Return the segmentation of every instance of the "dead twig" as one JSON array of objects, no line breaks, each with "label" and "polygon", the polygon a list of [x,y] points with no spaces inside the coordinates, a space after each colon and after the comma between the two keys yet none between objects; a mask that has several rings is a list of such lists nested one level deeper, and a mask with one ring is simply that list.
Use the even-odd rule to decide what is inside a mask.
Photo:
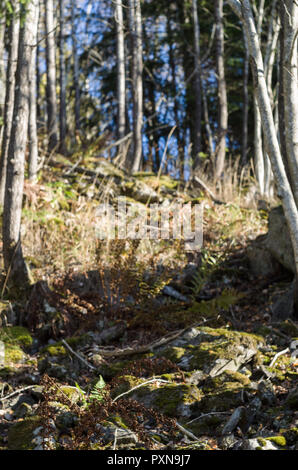
[{"label": "dead twig", "polygon": [[37,386],[35,385],[29,385],[31,386],[27,386],[20,389],[16,390],[8,395],[4,396],[5,397],[0,398],[0,402],[2,402],[10,398],[11,398],[16,395],[20,394],[25,391],[31,389],[35,388]]},{"label": "dead twig", "polygon": [[62,339],[62,344],[75,356],[91,370],[96,370],[96,368],[86,361],[82,356],[72,349],[64,339]]},{"label": "dead twig", "polygon": [[156,382],[163,383],[171,383],[169,381],[157,378],[153,378],[138,385],[119,395],[113,399],[113,402],[117,401],[121,397],[126,395],[137,389],[142,387],[148,384]]},{"label": "dead twig", "polygon": [[274,357],[270,363],[269,367],[273,367],[273,366],[279,357],[290,352],[289,348],[287,348],[277,353]]}]

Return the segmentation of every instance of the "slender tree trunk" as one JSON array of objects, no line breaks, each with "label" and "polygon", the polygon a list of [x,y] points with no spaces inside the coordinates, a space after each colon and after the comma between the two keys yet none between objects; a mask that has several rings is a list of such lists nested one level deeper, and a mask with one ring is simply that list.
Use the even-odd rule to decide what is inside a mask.
[{"label": "slender tree trunk", "polygon": [[142,47],[142,22],[140,0],[129,0],[130,24],[130,29],[132,37],[132,84],[133,88],[132,92],[133,96],[133,157],[132,172],[139,171],[142,163],[142,137],[143,115],[143,85],[142,74],[143,70]]},{"label": "slender tree trunk", "polygon": [[47,76],[47,111],[49,144],[48,147],[50,152],[57,147],[58,141],[57,112],[56,80],[55,46],[54,14],[53,0],[45,0],[45,19],[46,41],[46,54]]},{"label": "slender tree trunk", "polygon": [[264,196],[264,178],[265,174],[264,161],[263,145],[262,136],[262,123],[257,96],[256,95],[256,89],[254,92],[254,166],[256,177],[259,187],[260,196]]},{"label": "slender tree trunk", "polygon": [[[257,92],[254,88],[254,167],[256,178],[259,188],[260,195],[264,197],[265,183],[265,155],[263,151],[262,123],[260,113],[258,100],[256,94]],[[260,41],[263,23],[264,15],[264,8],[265,0],[260,0],[258,7],[258,9],[255,5],[257,19],[256,30]]]},{"label": "slender tree trunk", "polygon": [[288,162],[286,141],[285,120],[285,108],[284,104],[285,100],[284,91],[283,71],[284,61],[284,26],[283,28],[284,20],[285,10],[282,3],[279,3],[279,13],[281,25],[280,33],[279,38],[279,64],[278,77],[279,81],[278,100],[278,109],[279,131],[279,137],[281,152],[286,172],[292,188],[293,184]]},{"label": "slender tree trunk", "polygon": [[283,72],[283,78],[284,94],[285,98],[284,103],[285,129],[286,146],[287,152],[288,164],[292,178],[292,187],[297,207],[298,205],[298,56],[297,52],[298,24],[298,5],[296,0],[284,0],[283,4],[285,11],[283,18],[284,38]]},{"label": "slender tree trunk", "polygon": [[[4,7],[0,6],[0,115],[1,119],[3,117],[3,113],[5,101],[5,76],[4,55],[5,36],[6,26],[6,10],[4,5]],[[2,130],[2,126],[1,126],[1,132]]]},{"label": "slender tree trunk", "polygon": [[247,40],[244,29],[243,32],[244,48],[245,54],[244,58],[243,79],[243,116],[242,139],[242,145],[241,162],[242,166],[247,165],[248,141],[248,123],[249,101],[248,81],[249,79],[249,52]]},{"label": "slender tree trunk", "polygon": [[[29,118],[29,126],[28,130],[29,134],[29,163],[28,172],[29,180],[36,181],[37,177],[38,163],[38,146],[37,123],[37,93],[36,70],[36,62],[37,46],[32,48],[32,52],[31,57],[29,73]],[[36,0],[36,14],[37,18],[34,31],[32,31],[34,43],[37,44],[38,29],[39,9],[39,0]]]},{"label": "slender tree trunk", "polygon": [[[126,85],[125,62],[125,51],[124,30],[123,11],[122,0],[116,0],[115,11],[115,16],[117,35],[117,87],[118,109],[118,139],[125,137],[126,121]],[[122,154],[125,146],[121,145],[119,148],[119,153]]]},{"label": "slender tree trunk", "polygon": [[25,287],[29,282],[29,275],[27,267],[23,257],[20,234],[24,176],[25,154],[28,131],[29,109],[29,78],[32,50],[36,43],[35,30],[36,32],[36,24],[38,20],[37,7],[38,0],[33,0],[26,4],[26,12],[22,11],[23,15],[19,37],[19,44],[16,77],[15,98],[14,102],[13,119],[8,154],[6,186],[3,216],[3,246],[4,264],[10,283],[19,288]]},{"label": "slender tree trunk", "polygon": [[212,162],[214,162],[214,140],[211,126],[209,116],[208,106],[207,93],[205,89],[203,79],[202,82],[202,87],[201,85],[202,94],[203,108],[204,116],[206,131],[208,139],[208,143],[209,151]]},{"label": "slender tree trunk", "polygon": [[197,0],[192,0],[193,17],[194,29],[194,42],[195,64],[195,124],[194,147],[194,156],[193,169],[196,170],[199,166],[200,161],[201,141],[201,121],[202,109],[201,104],[202,100],[201,93],[201,67],[200,44],[200,28],[198,15]]},{"label": "slender tree trunk", "polygon": [[18,53],[18,43],[20,19],[19,18],[19,4],[18,0],[13,0],[12,3],[13,13],[11,14],[8,35],[9,44],[6,83],[6,88],[4,112],[4,129],[1,149],[0,170],[0,205],[3,206],[4,202],[7,166],[8,150],[11,131],[14,105],[15,81],[15,77]]},{"label": "slender tree trunk", "polygon": [[59,76],[60,88],[60,99],[59,116],[60,138],[60,153],[65,154],[66,150],[66,146],[65,142],[67,126],[66,119],[66,78],[65,59],[64,50],[65,42],[64,38],[65,18],[65,7],[64,0],[60,0],[59,5],[59,17],[60,21],[59,36],[59,66],[60,72]]},{"label": "slender tree trunk", "polygon": [[[291,238],[294,254],[296,270],[296,290],[295,294],[296,308],[297,310],[298,285],[297,281],[298,269],[298,211],[293,193],[286,173],[281,154],[276,131],[274,124],[274,120],[264,71],[264,67],[260,44],[249,0],[232,0],[227,0],[230,5],[243,22],[247,34],[250,52],[250,58],[255,88],[262,120],[262,125],[264,133],[266,148],[271,164],[278,190],[278,194],[281,199]],[[288,100],[292,97],[284,97]]]},{"label": "slender tree trunk", "polygon": [[[264,69],[266,78],[267,86],[272,108],[273,110],[275,106],[272,86],[272,78],[277,48],[280,26],[277,16],[276,6],[277,0],[274,0],[272,6],[268,29],[266,50],[264,62]],[[273,196],[273,173],[271,167],[270,160],[264,148],[264,171],[264,193],[265,197],[269,198]]]},{"label": "slender tree trunk", "polygon": [[181,161],[179,157],[183,152],[183,142],[181,138],[181,129],[179,115],[179,105],[177,97],[178,92],[177,81],[176,61],[175,52],[175,46],[174,29],[172,25],[171,16],[171,9],[169,4],[168,10],[167,23],[167,31],[169,50],[169,64],[171,72],[172,92],[173,97],[174,101],[174,115],[175,123],[177,127],[177,136],[178,158],[176,163],[176,167],[179,167],[179,173],[182,180],[183,171],[180,167]]},{"label": "slender tree trunk", "polygon": [[79,75],[79,63],[77,45],[77,39],[76,37],[77,33],[75,23],[76,7],[75,0],[72,0],[71,5],[72,27],[72,38],[73,60],[73,72],[74,78],[75,100],[75,127],[76,135],[80,128],[80,98]]},{"label": "slender tree trunk", "polygon": [[223,13],[223,0],[215,0],[215,9],[216,31],[216,58],[218,82],[218,105],[219,109],[218,124],[218,134],[216,156],[215,179],[219,179],[221,176],[224,169],[226,150],[226,141],[228,122],[228,114],[227,95],[224,62],[224,36]]}]

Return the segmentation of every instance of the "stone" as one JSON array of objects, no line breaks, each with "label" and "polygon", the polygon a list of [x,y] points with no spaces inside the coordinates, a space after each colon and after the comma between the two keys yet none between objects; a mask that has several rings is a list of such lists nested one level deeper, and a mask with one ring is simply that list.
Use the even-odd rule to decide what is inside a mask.
[{"label": "stone", "polygon": [[125,429],[117,427],[112,426],[104,427],[102,425],[101,430],[104,431],[104,435],[103,439],[106,443],[111,442],[117,441],[117,444],[134,444],[138,442],[138,440],[137,435],[128,429]]},{"label": "stone", "polygon": [[243,407],[239,407],[237,408],[236,408],[232,415],[227,422],[224,427],[222,431],[222,435],[224,435],[232,433],[237,426],[239,422],[243,417],[245,413],[245,408]]},{"label": "stone", "polygon": [[280,320],[285,320],[293,316],[294,312],[294,282],[290,287],[285,293],[278,297],[271,307],[272,313],[272,319],[273,321]]},{"label": "stone", "polygon": [[257,277],[261,277],[265,278],[274,276],[280,272],[281,268],[280,264],[274,257],[269,250],[267,246],[267,235],[261,235],[254,240],[251,245],[248,246],[247,250],[247,254],[249,262],[250,271]]},{"label": "stone", "polygon": [[273,209],[272,209],[269,215],[268,232],[267,238],[266,245],[273,257],[285,268],[295,274],[295,268],[294,255],[291,242],[289,231],[286,220],[283,210],[282,206],[279,206]]}]

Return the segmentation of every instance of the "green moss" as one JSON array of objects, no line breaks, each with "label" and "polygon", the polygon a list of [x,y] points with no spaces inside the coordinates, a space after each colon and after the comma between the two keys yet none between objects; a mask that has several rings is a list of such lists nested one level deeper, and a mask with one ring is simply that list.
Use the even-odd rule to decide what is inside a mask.
[{"label": "green moss", "polygon": [[44,352],[48,353],[49,355],[53,357],[56,356],[65,356],[67,355],[67,351],[64,346],[60,343],[56,343],[55,345],[50,345],[43,348],[41,352],[43,353]]},{"label": "green moss", "polygon": [[126,376],[119,377],[119,385],[117,385],[111,392],[112,399],[119,395],[126,392],[136,386],[142,383],[144,381],[131,375],[124,375]]},{"label": "green moss", "polygon": [[189,405],[190,406],[201,399],[202,395],[198,388],[195,386],[187,384],[167,384],[155,390],[150,387],[152,395],[152,403],[153,407],[157,409],[161,412],[173,417],[179,415],[179,408],[185,405]]},{"label": "green moss", "polygon": [[287,444],[286,438],[283,436],[274,436],[272,437],[266,438],[267,441],[270,441],[281,447],[285,447]]},{"label": "green moss", "polygon": [[81,399],[81,395],[78,389],[75,387],[63,385],[59,387],[59,390],[70,399],[72,403],[76,403],[77,402]]},{"label": "green moss", "polygon": [[[179,408],[185,406],[189,406],[201,399],[202,395],[198,388],[191,384],[177,384],[173,383],[169,384],[162,384],[157,388],[155,383],[149,383],[132,391],[128,397],[134,396],[132,397],[148,407],[152,407],[170,416],[175,416],[179,415]],[[147,381],[132,376],[124,376],[119,379],[120,383],[116,388],[112,390],[111,395],[114,398],[122,393],[132,389],[138,385],[139,385]],[[169,379],[175,377],[175,374],[169,374]]]},{"label": "green moss", "polygon": [[212,411],[226,411],[239,405],[241,405],[241,399],[240,392],[250,389],[250,382],[247,376],[238,372],[225,371],[224,373],[214,378],[207,378],[202,387],[202,390],[204,395],[201,401],[196,404],[197,408],[205,412]]},{"label": "green moss", "polygon": [[157,357],[164,357],[167,359],[171,360],[172,362],[176,362],[184,356],[186,350],[184,349],[186,348],[178,347],[169,347],[171,348],[167,348],[166,351],[162,351],[162,352],[157,354]]},{"label": "green moss", "polygon": [[122,417],[118,415],[116,415],[111,417],[110,418],[111,422],[115,425],[123,429],[125,429],[127,430],[128,428],[124,421]]},{"label": "green moss", "polygon": [[31,450],[36,446],[32,444],[33,436],[33,431],[41,425],[41,419],[38,415],[33,417],[29,417],[24,419],[24,420],[13,425],[9,428],[8,437],[8,450]]},{"label": "green moss", "polygon": [[127,361],[119,361],[112,363],[107,364],[103,364],[101,363],[97,365],[97,368],[101,375],[106,379],[110,379],[114,377],[120,373],[128,366],[130,361],[126,360]]},{"label": "green moss", "polygon": [[284,381],[286,377],[285,376],[285,372],[280,370],[279,368],[275,367],[267,367],[267,370],[275,375],[275,377],[274,378],[280,381]]},{"label": "green moss", "polygon": [[[262,438],[257,438],[258,443],[260,444],[261,448],[266,447],[266,439]],[[259,450],[258,448],[257,450]]]},{"label": "green moss", "polygon": [[221,430],[220,426],[226,421],[226,416],[212,414],[214,415],[205,416],[187,425],[187,428],[197,436],[205,436],[203,435],[214,436],[221,435]]},{"label": "green moss", "polygon": [[14,345],[6,344],[5,347],[5,363],[9,364],[14,363],[12,364],[17,364],[24,361],[25,357],[24,353],[23,352],[19,347]]},{"label": "green moss", "polygon": [[[54,344],[49,345],[43,348],[41,351],[42,354],[46,353],[53,357],[56,356],[66,356],[68,353],[67,349],[64,346],[61,341],[59,341]],[[74,349],[80,345],[82,345],[86,343],[87,339],[87,335],[82,335],[80,336],[74,337],[70,337],[66,339],[66,342]]]},{"label": "green moss", "polygon": [[0,340],[1,340],[6,343],[15,344],[25,347],[29,347],[31,346],[33,341],[32,337],[27,329],[23,327],[19,326],[15,326],[13,327],[4,327],[0,329]]},{"label": "green moss", "polygon": [[178,181],[173,179],[166,175],[161,175],[158,179],[157,175],[151,172],[137,172],[139,173],[134,173],[133,176],[140,179],[149,186],[155,189],[161,188],[164,187],[166,191],[167,190],[172,191],[170,190],[175,190],[178,186]]},{"label": "green moss", "polygon": [[8,378],[14,375],[19,372],[21,371],[10,366],[5,366],[0,368],[0,377],[3,378]]}]

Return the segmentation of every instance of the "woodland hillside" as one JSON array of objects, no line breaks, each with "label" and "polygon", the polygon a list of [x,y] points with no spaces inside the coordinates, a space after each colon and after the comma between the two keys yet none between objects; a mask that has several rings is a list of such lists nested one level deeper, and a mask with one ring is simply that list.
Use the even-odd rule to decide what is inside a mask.
[{"label": "woodland hillside", "polygon": [[220,450],[298,450],[298,92],[298,5],[296,0],[174,0],[0,0],[0,341],[0,450],[71,450],[126,451],[149,450],[158,452]]}]

